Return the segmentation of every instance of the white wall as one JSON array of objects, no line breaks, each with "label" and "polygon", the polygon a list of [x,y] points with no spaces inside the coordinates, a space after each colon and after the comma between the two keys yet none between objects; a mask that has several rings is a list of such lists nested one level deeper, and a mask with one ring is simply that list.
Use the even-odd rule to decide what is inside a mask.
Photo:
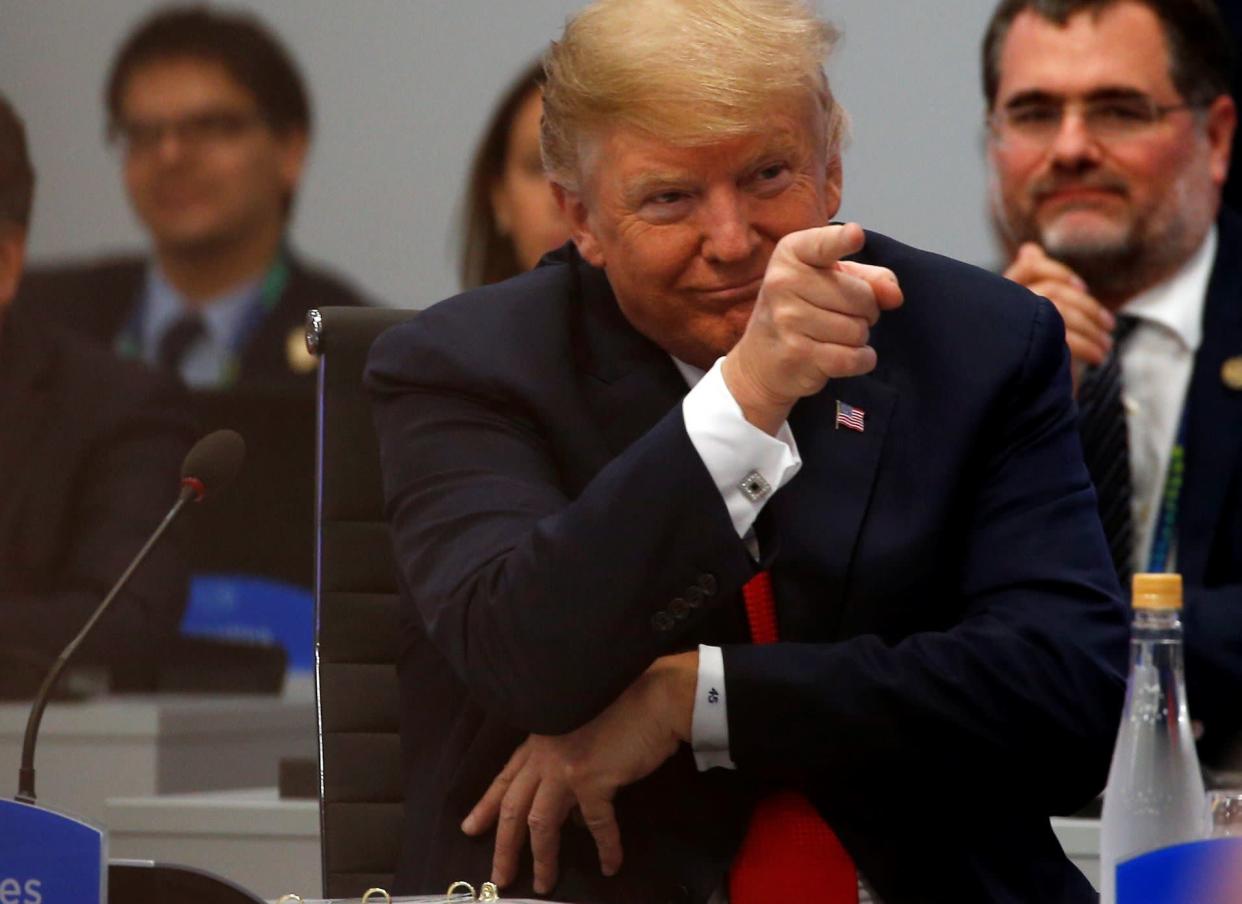
[{"label": "white wall", "polygon": [[[516,71],[555,35],[577,0],[246,0],[289,44],[310,82],[318,122],[314,151],[294,230],[294,242],[307,256],[327,262],[390,304],[423,307],[456,290],[454,232],[462,186],[479,129],[498,93]],[[835,90],[854,116],[854,139],[846,157],[846,191],[841,215],[927,248],[983,265],[993,258],[985,214],[977,46],[993,0],[820,0],[820,6],[847,34],[830,72]],[[113,49],[136,19],[157,5],[150,0],[0,0],[0,86],[26,119],[39,179],[30,254],[37,260],[141,247],[143,241],[120,189],[117,159],[103,144],[102,83]]]}]

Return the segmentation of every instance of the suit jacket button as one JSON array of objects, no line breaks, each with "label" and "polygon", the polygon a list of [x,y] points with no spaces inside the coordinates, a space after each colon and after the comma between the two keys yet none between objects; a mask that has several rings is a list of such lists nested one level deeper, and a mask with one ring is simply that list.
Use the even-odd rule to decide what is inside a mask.
[{"label": "suit jacket button", "polygon": [[693,608],[699,607],[703,602],[706,595],[703,589],[696,585],[694,585],[686,589],[684,595],[685,601]]},{"label": "suit jacket button", "polygon": [[654,629],[661,632],[665,632],[671,630],[675,624],[674,618],[667,611],[661,611],[652,616],[651,623]]},{"label": "suit jacket button", "polygon": [[718,586],[715,576],[709,573],[705,573],[698,576],[697,584],[707,596],[713,596],[717,591]]},{"label": "suit jacket button", "polygon": [[678,620],[683,620],[687,618],[691,609],[690,604],[684,599],[679,597],[673,599],[669,605],[668,611]]}]

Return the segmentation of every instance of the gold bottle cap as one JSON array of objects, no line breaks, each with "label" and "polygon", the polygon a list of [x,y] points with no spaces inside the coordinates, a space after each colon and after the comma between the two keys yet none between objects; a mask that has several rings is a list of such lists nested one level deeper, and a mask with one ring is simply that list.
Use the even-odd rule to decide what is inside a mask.
[{"label": "gold bottle cap", "polygon": [[1132,576],[1132,606],[1137,609],[1158,610],[1181,610],[1183,603],[1183,588],[1181,575],[1170,573],[1139,573]]}]

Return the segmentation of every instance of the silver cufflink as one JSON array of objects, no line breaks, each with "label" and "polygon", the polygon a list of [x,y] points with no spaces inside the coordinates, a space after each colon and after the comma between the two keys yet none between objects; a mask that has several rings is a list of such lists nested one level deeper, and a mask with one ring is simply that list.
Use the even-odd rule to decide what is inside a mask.
[{"label": "silver cufflink", "polygon": [[771,493],[771,486],[763,476],[756,470],[749,473],[738,485],[744,496],[752,502],[757,502],[763,499]]}]

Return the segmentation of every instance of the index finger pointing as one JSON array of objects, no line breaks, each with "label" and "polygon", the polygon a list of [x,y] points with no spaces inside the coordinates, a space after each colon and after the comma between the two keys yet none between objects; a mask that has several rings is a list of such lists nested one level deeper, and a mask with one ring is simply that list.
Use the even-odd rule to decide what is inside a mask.
[{"label": "index finger pointing", "polygon": [[786,235],[781,242],[795,259],[806,265],[818,268],[833,268],[842,258],[861,250],[865,243],[865,235],[861,227],[854,222],[842,225],[835,224],[803,230]]}]

